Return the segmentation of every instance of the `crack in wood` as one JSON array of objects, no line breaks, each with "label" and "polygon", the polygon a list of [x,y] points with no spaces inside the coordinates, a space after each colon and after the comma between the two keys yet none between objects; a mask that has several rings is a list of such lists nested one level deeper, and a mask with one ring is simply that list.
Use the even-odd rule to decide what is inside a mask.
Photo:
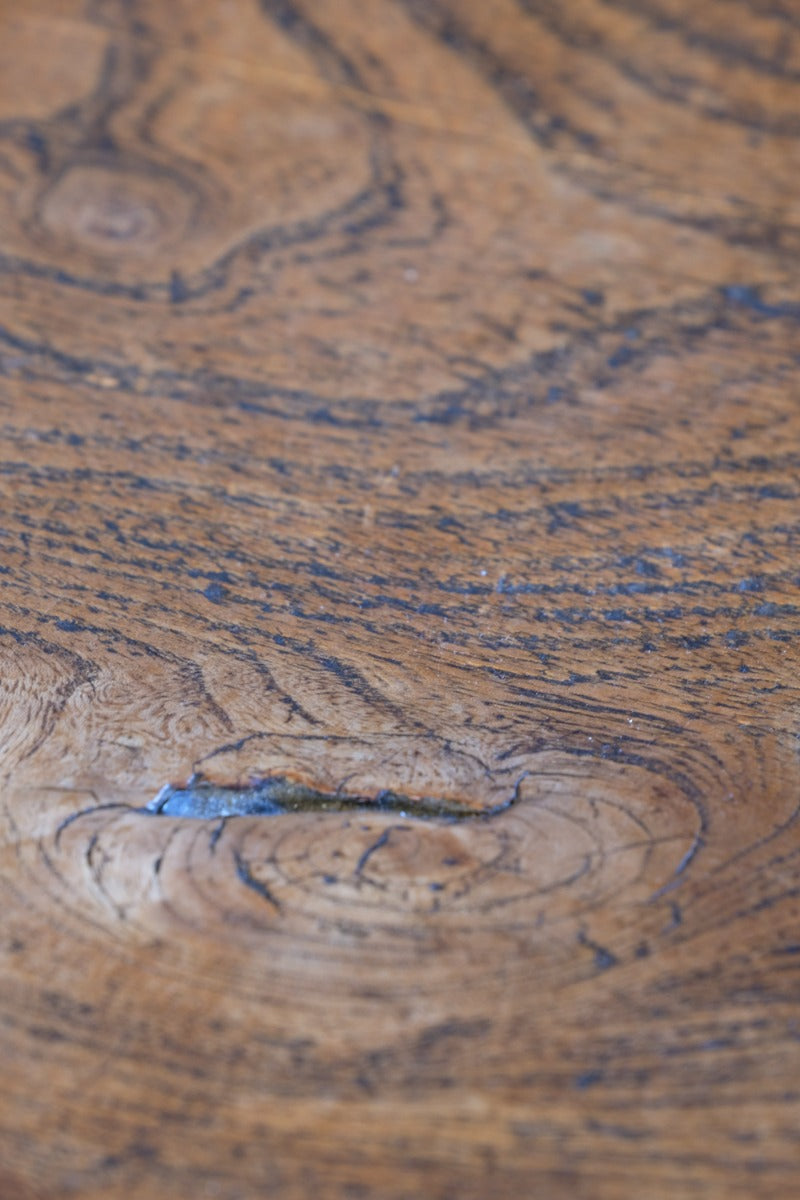
[{"label": "crack in wood", "polygon": [[140,810],[151,814],[198,819],[215,819],[233,816],[274,816],[304,812],[392,812],[408,818],[459,820],[493,816],[511,807],[518,798],[518,785],[506,800],[488,809],[477,810],[455,800],[426,797],[411,797],[391,789],[384,789],[372,796],[324,791],[285,776],[268,776],[245,784],[223,785],[195,774],[185,785],[166,784],[154,799]]}]

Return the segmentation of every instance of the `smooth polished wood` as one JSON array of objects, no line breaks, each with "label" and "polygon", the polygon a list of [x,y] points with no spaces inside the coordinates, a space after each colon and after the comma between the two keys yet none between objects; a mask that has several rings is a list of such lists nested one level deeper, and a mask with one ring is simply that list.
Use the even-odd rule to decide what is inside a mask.
[{"label": "smooth polished wood", "polygon": [[[262,1200],[658,1200],[793,1199],[800,1159],[800,709],[798,705],[800,8],[790,0],[174,0],[6,0],[0,6],[0,645],[0,1197],[4,1200]],[[139,812],[168,783],[181,785],[197,770],[221,786],[284,776],[356,807],[207,821]],[[409,797],[402,811],[375,802],[386,789]]]}]

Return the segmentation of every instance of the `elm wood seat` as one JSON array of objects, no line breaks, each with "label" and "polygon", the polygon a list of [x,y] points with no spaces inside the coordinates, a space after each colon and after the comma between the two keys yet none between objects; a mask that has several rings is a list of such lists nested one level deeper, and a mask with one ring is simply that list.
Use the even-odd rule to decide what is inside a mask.
[{"label": "elm wood seat", "polygon": [[[461,0],[32,1],[0,8],[0,648],[0,1199],[380,1200],[793,1198],[796,1194],[800,1060],[798,853],[798,285],[799,16],[789,1]],[[270,812],[265,795],[304,797],[298,811]]]}]

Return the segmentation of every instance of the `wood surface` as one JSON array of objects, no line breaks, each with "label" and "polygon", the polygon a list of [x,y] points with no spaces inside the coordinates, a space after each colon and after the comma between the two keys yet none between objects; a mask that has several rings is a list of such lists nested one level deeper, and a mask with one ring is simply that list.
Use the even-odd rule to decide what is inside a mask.
[{"label": "wood surface", "polygon": [[[798,689],[800,497],[800,5],[783,0],[0,0],[0,1200],[734,1200],[795,1200],[800,1184],[800,715]],[[201,819],[142,811],[167,783],[182,788],[198,772],[206,789],[294,785],[309,799],[304,811]]]}]

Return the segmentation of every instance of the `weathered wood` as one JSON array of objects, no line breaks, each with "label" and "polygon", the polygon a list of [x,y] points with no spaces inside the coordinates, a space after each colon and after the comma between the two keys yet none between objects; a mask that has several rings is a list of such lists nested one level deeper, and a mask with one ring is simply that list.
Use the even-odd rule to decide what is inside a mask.
[{"label": "weathered wood", "polygon": [[[32,1],[0,5],[0,175],[1,691],[0,1194],[3,1200],[223,1199],[650,1200],[795,1197],[800,1148],[800,893],[798,623],[800,10],[788,0],[308,0]],[[249,805],[265,778],[306,811],[197,820],[142,812],[165,784],[184,785],[194,771]],[[206,787],[218,814],[232,800]]]}]

